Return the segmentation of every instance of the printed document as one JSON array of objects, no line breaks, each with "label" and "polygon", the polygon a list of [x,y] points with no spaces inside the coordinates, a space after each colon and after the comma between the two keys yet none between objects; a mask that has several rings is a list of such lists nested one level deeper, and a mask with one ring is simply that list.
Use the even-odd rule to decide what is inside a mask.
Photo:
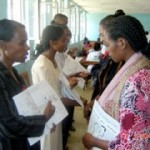
[{"label": "printed document", "polygon": [[[50,133],[50,129],[53,127],[53,123],[56,125],[62,121],[68,114],[62,102],[54,90],[46,81],[43,81],[39,83],[34,85],[33,85],[24,91],[17,95],[13,97],[14,100],[17,108],[20,115],[28,116],[35,115],[42,115],[48,102],[50,100],[55,107],[55,112],[54,114],[49,120],[46,124],[44,132],[44,134],[48,134]],[[29,138],[29,141],[31,145],[38,141],[41,138]]]},{"label": "printed document", "polygon": [[62,88],[61,91],[63,96],[69,98],[73,100],[75,100],[83,107],[84,107],[83,104],[82,100],[80,98],[79,94],[73,89],[71,89],[67,78],[66,77],[63,73],[61,73],[59,78],[62,84]]},{"label": "printed document", "polygon": [[87,72],[85,68],[77,61],[71,58],[72,57],[67,57],[67,60],[66,58],[65,63],[63,68],[63,72],[65,75],[69,75],[74,74],[80,72]]},{"label": "printed document", "polygon": [[[91,115],[88,127],[88,132],[95,136],[96,137],[100,139],[110,141],[114,139],[116,135],[118,135],[120,129],[120,125],[119,122],[118,122],[104,111],[101,107],[96,100],[95,100]],[[91,150],[98,150],[98,148],[94,148]]]}]

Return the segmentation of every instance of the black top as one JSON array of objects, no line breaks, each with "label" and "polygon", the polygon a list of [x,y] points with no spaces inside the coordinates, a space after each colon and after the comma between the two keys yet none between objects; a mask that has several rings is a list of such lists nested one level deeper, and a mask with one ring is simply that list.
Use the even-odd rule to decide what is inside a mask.
[{"label": "black top", "polygon": [[17,109],[13,100],[12,97],[17,94],[24,90],[26,86],[23,80],[19,75],[15,69],[14,67],[13,69],[14,73],[19,82],[18,84],[16,81],[11,75],[4,65],[0,62],[0,150],[30,150],[29,145],[27,139],[29,137],[33,137],[40,136],[43,132],[45,126],[46,120],[46,119],[44,115],[34,116],[30,116],[26,117],[19,115]]},{"label": "black top", "polygon": [[123,62],[119,63],[115,63],[109,56],[104,57],[106,58],[100,60],[99,64],[94,65],[91,71],[92,76],[94,76],[94,88],[91,100],[94,100],[97,95],[99,95],[100,96],[105,89],[106,87],[110,82],[113,78],[117,72],[122,66],[124,64]]}]

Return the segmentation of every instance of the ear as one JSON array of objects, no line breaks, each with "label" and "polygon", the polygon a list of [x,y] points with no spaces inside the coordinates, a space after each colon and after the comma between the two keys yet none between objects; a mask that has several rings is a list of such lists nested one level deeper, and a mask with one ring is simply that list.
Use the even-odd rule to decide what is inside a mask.
[{"label": "ear", "polygon": [[6,49],[6,45],[5,41],[1,40],[0,41],[0,49],[5,50]]},{"label": "ear", "polygon": [[56,43],[56,41],[50,40],[49,42],[50,46],[54,46]]},{"label": "ear", "polygon": [[122,38],[120,38],[117,40],[117,44],[120,48],[120,49],[124,50],[127,46],[128,42],[127,43],[126,39]]}]

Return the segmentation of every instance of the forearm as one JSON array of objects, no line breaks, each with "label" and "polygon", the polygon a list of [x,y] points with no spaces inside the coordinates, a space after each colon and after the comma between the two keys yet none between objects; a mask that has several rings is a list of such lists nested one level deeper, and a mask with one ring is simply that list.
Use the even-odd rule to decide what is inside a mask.
[{"label": "forearm", "polygon": [[14,136],[14,137],[17,136],[29,137],[30,136],[40,136],[43,132],[45,125],[46,121],[46,117],[44,115],[32,116],[27,116],[27,117],[19,115],[14,104],[12,98],[10,101],[7,95],[5,93],[7,92],[3,92],[1,89],[0,96],[0,117],[1,119],[0,128],[5,130],[3,134],[3,135],[7,137]]},{"label": "forearm", "polygon": [[93,146],[94,144],[94,147],[96,147],[100,148],[104,150],[107,150],[108,148],[108,143],[110,142],[102,140],[95,138],[94,142]]},{"label": "forearm", "polygon": [[11,134],[18,137],[18,136],[29,137],[34,137],[39,136],[43,133],[45,126],[46,121],[46,117],[44,115],[34,116],[29,116],[27,117],[21,116],[20,115],[15,117],[11,117],[7,119],[6,119],[3,121],[4,125],[8,130],[10,133]]},{"label": "forearm", "polygon": [[61,99],[64,105],[67,106],[80,106],[80,105],[76,100],[72,100],[68,98],[62,97]]}]

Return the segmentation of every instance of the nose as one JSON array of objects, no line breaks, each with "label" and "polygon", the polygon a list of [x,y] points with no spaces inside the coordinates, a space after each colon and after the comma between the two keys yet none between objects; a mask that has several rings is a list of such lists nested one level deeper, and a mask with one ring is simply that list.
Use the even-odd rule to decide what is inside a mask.
[{"label": "nose", "polygon": [[27,52],[30,48],[28,44],[26,44],[26,50]]}]

